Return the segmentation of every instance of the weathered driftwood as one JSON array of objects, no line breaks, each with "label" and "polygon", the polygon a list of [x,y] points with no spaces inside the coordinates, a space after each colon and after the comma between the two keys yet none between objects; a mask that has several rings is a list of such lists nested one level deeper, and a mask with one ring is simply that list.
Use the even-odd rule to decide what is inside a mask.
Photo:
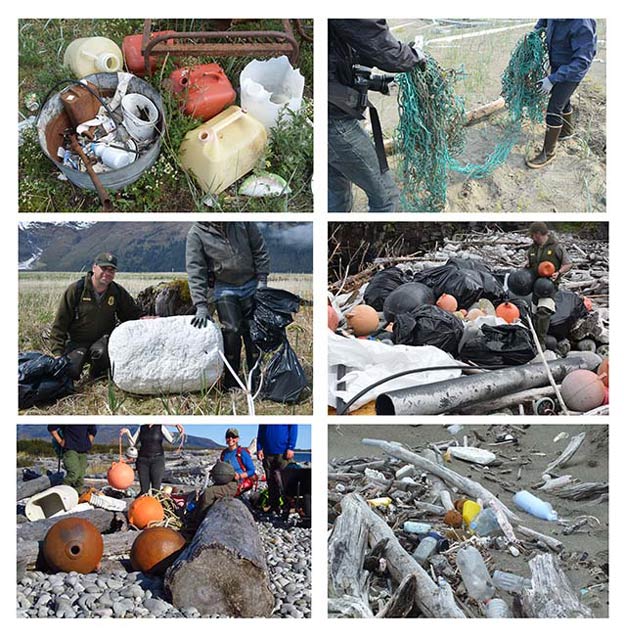
[{"label": "weathered driftwood", "polygon": [[587,500],[595,498],[604,494],[608,494],[609,488],[609,482],[585,482],[559,488],[555,490],[556,495],[562,498],[577,500]]},{"label": "weathered driftwood", "polygon": [[203,615],[221,615],[237,617],[262,617],[271,615],[274,600],[269,588],[269,576],[262,543],[254,520],[246,506],[238,499],[226,498],[218,501],[210,508],[190,543],[166,573],[165,584],[171,595],[173,604],[178,608],[195,607]]},{"label": "weathered driftwood", "polygon": [[[431,485],[431,492],[442,505],[444,509],[443,515],[447,511],[453,509],[453,500],[444,482],[439,477],[434,475],[429,477]],[[422,455],[422,456],[437,465],[441,465],[439,456],[432,449],[424,449]]]},{"label": "weathered driftwood", "polygon": [[384,554],[390,574],[399,583],[403,581],[406,576],[413,574],[417,581],[415,605],[426,617],[455,618],[465,617],[463,613],[458,607],[451,592],[446,588],[440,587],[431,579],[427,573],[400,544],[390,528],[366,503],[362,497],[356,494],[348,494],[342,501],[342,513],[349,512],[348,517],[361,521],[361,526],[368,530],[369,536],[369,545],[373,546],[383,540],[388,539]]},{"label": "weathered driftwood", "polygon": [[464,125],[469,126],[473,125],[487,118],[491,115],[505,108],[505,101],[503,97],[499,97],[498,99],[476,108],[469,111],[465,114]]},{"label": "weathered driftwood", "polygon": [[56,523],[67,517],[73,517],[84,518],[90,522],[101,532],[109,531],[111,528],[116,517],[116,513],[101,509],[93,509],[63,516],[57,516],[43,520],[25,523],[17,525],[17,539],[36,541],[42,541],[50,528]]},{"label": "weathered driftwood", "polygon": [[463,414],[473,414],[477,415],[488,414],[503,409],[546,397],[555,396],[555,391],[550,385],[542,388],[537,388],[507,395],[494,400],[489,400],[478,403],[463,409]]},{"label": "weathered driftwood", "polygon": [[[134,531],[119,532],[103,535],[104,545],[103,558],[108,558],[114,556],[129,554],[133,543],[140,531]],[[26,566],[30,569],[36,566],[40,553],[43,542],[32,540],[18,540],[17,545],[17,555],[20,560],[25,562]]]},{"label": "weathered driftwood", "polygon": [[17,485],[17,491],[16,500],[21,500],[25,498],[28,498],[53,486],[60,485],[63,480],[65,475],[64,472],[56,472],[49,475],[43,476],[26,481],[19,481]]},{"label": "weathered driftwood", "polygon": [[576,592],[560,567],[558,559],[551,554],[539,554],[529,561],[529,566],[531,570],[532,586],[522,592],[523,607],[527,616],[534,618],[589,618],[593,616],[590,609],[581,603]]},{"label": "weathered driftwood", "polygon": [[417,588],[418,584],[417,579],[414,574],[410,574],[405,577],[384,607],[377,615],[378,618],[404,618],[410,613],[414,606],[414,601],[417,595]]},{"label": "weathered driftwood", "polygon": [[495,502],[511,521],[518,521],[519,517],[488,490],[479,483],[461,475],[443,466],[438,465],[421,456],[407,450],[398,444],[374,439],[362,439],[363,444],[379,447],[388,455],[396,457],[440,478],[448,485],[455,487],[463,493],[474,498],[480,498],[486,504]]},{"label": "weathered driftwood", "polygon": [[561,552],[564,548],[564,544],[552,537],[527,527],[519,525],[515,528],[517,532],[525,537],[535,539],[540,541],[557,553]]},{"label": "weathered driftwood", "polygon": [[571,459],[581,446],[586,436],[586,432],[582,432],[572,438],[564,451],[556,460],[549,464],[545,471],[546,474],[548,474],[558,467],[563,468]]},{"label": "weathered driftwood", "polygon": [[363,567],[365,554],[368,548],[368,530],[362,519],[362,508],[349,507],[345,497],[342,502],[342,513],[336,520],[328,545],[328,597],[337,601],[333,611],[342,617],[372,617],[373,614],[369,606],[368,598],[367,579],[368,572]]}]

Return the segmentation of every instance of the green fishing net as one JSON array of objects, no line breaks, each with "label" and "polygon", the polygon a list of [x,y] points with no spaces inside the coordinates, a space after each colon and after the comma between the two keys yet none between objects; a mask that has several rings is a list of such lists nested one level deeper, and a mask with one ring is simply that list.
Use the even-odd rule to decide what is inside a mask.
[{"label": "green fishing net", "polygon": [[505,162],[512,148],[519,139],[522,123],[525,118],[537,123],[543,122],[547,98],[538,92],[538,81],[547,75],[548,59],[544,31],[540,30],[525,34],[517,43],[502,77],[501,95],[505,100],[507,119],[501,139],[482,163],[462,163],[459,159],[465,147],[465,131],[464,122],[466,113],[464,101],[454,90],[458,75],[455,71],[442,69],[432,57],[428,56],[425,71],[415,70],[397,76],[398,87],[399,122],[396,134],[396,152],[400,159],[399,178],[402,183],[402,204],[405,211],[442,211],[446,203],[448,176],[450,171],[461,173],[471,179],[481,179]]}]

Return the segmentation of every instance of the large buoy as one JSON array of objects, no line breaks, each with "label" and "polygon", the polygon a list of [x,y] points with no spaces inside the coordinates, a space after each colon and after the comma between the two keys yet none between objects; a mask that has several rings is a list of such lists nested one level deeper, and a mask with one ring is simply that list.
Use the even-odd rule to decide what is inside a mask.
[{"label": "large buoy", "polygon": [[541,262],[538,266],[537,272],[540,277],[550,277],[556,272],[555,265],[551,262],[546,260]]},{"label": "large buoy", "polygon": [[572,410],[582,412],[587,412],[603,404],[605,393],[605,387],[597,374],[588,370],[579,369],[568,374],[564,379],[561,385],[561,395],[566,405]]},{"label": "large buoy", "polygon": [[508,302],[504,302],[496,307],[496,316],[503,319],[508,323],[512,323],[520,318],[520,313],[518,308],[515,304]]},{"label": "large buoy", "polygon": [[362,304],[355,307],[345,315],[347,320],[347,324],[356,336],[366,336],[377,330],[379,323],[379,318],[376,310],[370,305]]},{"label": "large buoy", "polygon": [[543,277],[539,277],[535,282],[533,287],[533,291],[535,295],[539,298],[552,297],[556,291],[555,285],[551,279]]},{"label": "large buoy", "polygon": [[98,566],[102,558],[104,545],[102,536],[98,529],[87,520],[77,517],[69,517],[61,520],[49,529],[43,541],[43,555],[48,566],[56,572],[69,572],[73,571],[85,574],[94,571]]},{"label": "large buoy", "polygon": [[510,291],[519,296],[525,296],[531,293],[535,279],[535,273],[531,270],[527,268],[524,268],[515,270],[510,273],[507,281],[507,285]]},{"label": "large buoy", "polygon": [[454,296],[449,294],[443,293],[436,302],[436,305],[440,308],[444,310],[452,313],[456,312],[458,308],[458,304],[457,300]]},{"label": "large buoy", "polygon": [[180,533],[170,528],[162,527],[154,527],[143,530],[136,538],[131,548],[130,557],[132,568],[137,571],[148,572],[155,574],[163,574],[169,566],[177,557],[185,544],[185,539]]},{"label": "large buoy", "polygon": [[143,495],[133,501],[128,510],[128,520],[130,524],[140,529],[142,529],[153,523],[160,523],[164,518],[164,511],[160,502],[154,497],[147,495]]},{"label": "large buoy", "polygon": [[126,490],[134,483],[134,471],[128,464],[121,460],[118,462],[113,462],[107,473],[107,479],[109,484],[114,488],[118,490]]}]

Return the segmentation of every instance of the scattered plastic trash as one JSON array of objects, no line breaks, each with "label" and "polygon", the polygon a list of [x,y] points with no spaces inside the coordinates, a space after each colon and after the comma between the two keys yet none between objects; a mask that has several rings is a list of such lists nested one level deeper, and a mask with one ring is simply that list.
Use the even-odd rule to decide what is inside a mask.
[{"label": "scattered plastic trash", "polygon": [[489,599],[493,596],[495,589],[490,576],[488,570],[480,553],[475,547],[467,546],[458,550],[456,558],[456,562],[459,568],[462,579],[469,595],[474,598],[481,601]]},{"label": "scattered plastic trash", "polygon": [[511,613],[507,604],[504,600],[498,598],[494,598],[487,601],[486,606],[486,616],[489,618],[507,618],[511,617]]},{"label": "scattered plastic trash", "polygon": [[514,495],[513,500],[514,504],[520,509],[534,516],[543,520],[556,521],[558,518],[557,512],[553,509],[551,504],[542,500],[525,490],[521,490]]},{"label": "scattered plastic trash", "polygon": [[426,534],[431,531],[432,525],[429,523],[418,522],[412,521],[405,521],[403,526],[403,530],[408,533],[415,534]]},{"label": "scattered plastic trash", "polygon": [[286,195],[292,192],[286,181],[281,177],[273,173],[259,173],[246,178],[241,184],[238,191],[240,195],[251,197],[274,197]]},{"label": "scattered plastic trash", "polygon": [[392,499],[389,497],[380,497],[378,498],[370,499],[366,502],[373,507],[386,507],[392,504]]},{"label": "scattered plastic trash", "polygon": [[496,588],[503,591],[515,593],[520,593],[524,590],[530,588],[532,583],[531,579],[522,577],[516,574],[499,570],[495,570],[492,576],[493,582]]},{"label": "scattered plastic trash", "polygon": [[488,465],[492,463],[496,460],[496,455],[490,451],[480,448],[465,446],[452,446],[448,448],[451,457],[479,465]]},{"label": "scattered plastic trash", "polygon": [[483,508],[469,524],[468,526],[469,530],[480,537],[498,535],[502,533],[496,514],[491,508]]},{"label": "scattered plastic trash", "polygon": [[422,566],[426,565],[431,557],[437,549],[441,537],[437,534],[433,532],[430,532],[421,540],[413,555],[414,559]]}]

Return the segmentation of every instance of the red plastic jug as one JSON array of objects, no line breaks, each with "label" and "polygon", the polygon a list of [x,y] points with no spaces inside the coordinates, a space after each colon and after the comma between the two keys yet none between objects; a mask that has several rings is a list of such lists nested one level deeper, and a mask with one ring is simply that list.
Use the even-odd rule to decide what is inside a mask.
[{"label": "red plastic jug", "polygon": [[178,95],[182,103],[183,112],[187,115],[205,121],[209,120],[235,101],[236,93],[222,68],[216,63],[200,65],[178,69],[173,72],[170,77],[173,92]]},{"label": "red plastic jug", "polygon": [[[128,71],[133,74],[142,77],[146,74],[144,58],[141,52],[143,34],[126,36],[123,40],[122,45],[122,52]],[[164,56],[159,57],[150,55],[149,60],[149,74],[153,73],[164,61]],[[150,38],[162,35],[173,34],[176,32],[170,30],[157,32],[150,34]],[[170,45],[173,44],[173,40],[169,39],[165,42]]]}]

